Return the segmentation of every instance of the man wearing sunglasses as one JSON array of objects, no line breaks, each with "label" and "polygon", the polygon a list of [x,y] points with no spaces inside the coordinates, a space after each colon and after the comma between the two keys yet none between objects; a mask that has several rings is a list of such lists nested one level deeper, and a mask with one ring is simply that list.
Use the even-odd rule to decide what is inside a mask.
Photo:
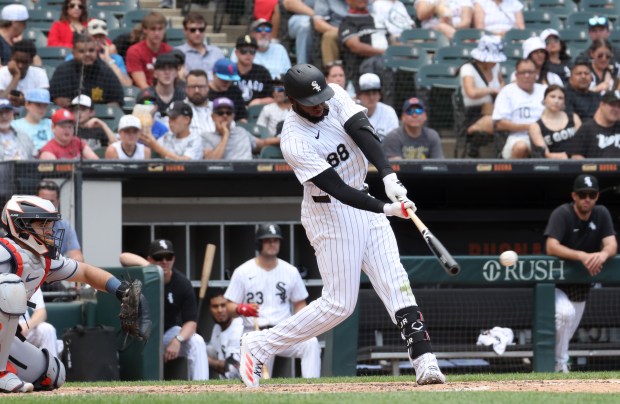
[{"label": "man wearing sunglasses", "polygon": [[[257,52],[254,61],[254,63],[264,66],[269,72],[272,78],[284,75],[291,66],[291,62],[287,50],[280,44],[272,41],[273,25],[268,21],[262,18],[253,21],[250,27],[250,35],[257,40]],[[235,62],[237,61],[237,57],[234,53],[231,58]]]},{"label": "man wearing sunglasses", "polygon": [[387,135],[383,141],[383,148],[387,158],[390,160],[397,160],[402,159],[409,160],[416,159],[420,160],[432,158],[444,158],[440,137],[436,131],[425,126],[427,119],[426,109],[424,103],[419,99],[414,97],[405,101],[402,112],[402,126],[393,130]]},{"label": "man wearing sunglasses", "polygon": [[[607,17],[603,16],[593,16],[588,21],[588,32],[590,39],[590,43],[598,39],[606,40],[609,41],[610,32],[609,21]],[[620,48],[616,47],[612,47],[612,59],[610,63],[620,65]],[[590,59],[589,51],[587,48],[579,54],[577,58],[583,58]]]},{"label": "man wearing sunglasses", "polygon": [[209,79],[212,79],[212,72],[215,62],[225,56],[221,49],[216,46],[208,44],[205,38],[205,34],[207,27],[207,23],[203,15],[195,12],[189,12],[183,21],[183,28],[186,39],[186,43],[176,47],[185,54],[185,66],[184,71],[189,72],[193,70],[204,70],[209,75]]},{"label": "man wearing sunglasses", "polygon": [[[596,205],[599,195],[599,187],[597,178],[588,174],[582,174],[575,179],[571,196],[572,202],[561,205],[552,212],[544,233],[546,240],[546,253],[561,259],[580,262],[591,277],[595,276],[601,272],[605,263],[617,253],[617,241],[610,213],[603,205]],[[568,356],[569,342],[578,326],[585,308],[585,304],[591,284],[558,284],[555,293],[556,351],[556,372],[569,373]]]},{"label": "man wearing sunglasses", "polygon": [[247,106],[263,104],[267,104],[273,102],[271,84],[272,78],[268,70],[263,66],[254,63],[255,56],[258,48],[257,42],[255,38],[249,35],[243,35],[238,38],[236,42],[235,54],[237,58],[237,67],[240,79],[236,84],[241,91],[244,101]]},{"label": "man wearing sunglasses", "polygon": [[583,149],[577,153],[587,158],[616,158],[620,157],[620,145],[618,139],[620,139],[620,91],[616,90],[606,92],[602,97],[599,106],[592,119],[585,122],[575,134],[575,138],[582,144]]},{"label": "man wearing sunglasses", "polygon": [[204,143],[204,159],[209,160],[248,160],[252,159],[251,140],[252,135],[248,131],[241,127],[233,124],[235,107],[234,103],[231,99],[224,97],[220,97],[213,100],[213,110],[212,117],[215,127],[215,131],[206,133],[203,137]]},{"label": "man wearing sunglasses", "polygon": [[164,363],[174,360],[180,357],[186,357],[188,361],[190,380],[209,380],[209,370],[206,344],[202,336],[197,333],[198,308],[195,293],[190,282],[183,273],[175,268],[175,251],[171,241],[164,239],[156,239],[150,243],[147,259],[133,253],[125,252],[120,255],[119,260],[123,266],[137,266],[158,265],[162,268],[164,281],[164,334],[163,338],[164,354]]}]

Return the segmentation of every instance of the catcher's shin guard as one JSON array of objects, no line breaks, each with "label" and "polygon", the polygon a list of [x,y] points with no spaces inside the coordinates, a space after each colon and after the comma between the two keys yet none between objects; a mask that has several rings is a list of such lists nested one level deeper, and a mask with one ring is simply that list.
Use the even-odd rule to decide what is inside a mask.
[{"label": "catcher's shin guard", "polygon": [[23,338],[16,336],[11,349],[10,361],[15,367],[20,378],[25,381],[33,384],[35,390],[53,390],[62,386],[65,382],[66,373],[63,363],[56,357],[52,355],[45,349],[40,349],[28,342]]},{"label": "catcher's shin guard", "polygon": [[18,325],[19,317],[25,313],[27,309],[27,294],[23,282],[20,277],[14,274],[0,273],[0,372],[5,371],[7,363]]},{"label": "catcher's shin guard", "polygon": [[401,335],[407,347],[409,355],[412,360],[425,353],[432,352],[432,350],[429,336],[425,326],[423,317],[417,306],[409,306],[411,307],[404,308],[395,313],[397,324],[401,331]]}]

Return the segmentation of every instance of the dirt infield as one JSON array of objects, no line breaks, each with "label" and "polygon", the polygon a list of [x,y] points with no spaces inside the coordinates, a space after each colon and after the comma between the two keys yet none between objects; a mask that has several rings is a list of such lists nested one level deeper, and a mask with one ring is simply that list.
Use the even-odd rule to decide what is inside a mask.
[{"label": "dirt infield", "polygon": [[58,395],[104,394],[184,394],[214,392],[225,393],[233,393],[259,391],[263,393],[369,393],[417,391],[417,392],[430,391],[456,392],[469,391],[490,391],[536,392],[581,393],[620,393],[620,380],[616,379],[608,380],[572,380],[533,380],[490,382],[451,382],[444,385],[419,386],[413,382],[379,382],[361,383],[285,384],[266,384],[255,390],[246,388],[242,385],[231,385],[209,384],[199,385],[195,384],[167,386],[128,386],[106,387],[65,387],[52,392],[42,392],[33,394]]}]

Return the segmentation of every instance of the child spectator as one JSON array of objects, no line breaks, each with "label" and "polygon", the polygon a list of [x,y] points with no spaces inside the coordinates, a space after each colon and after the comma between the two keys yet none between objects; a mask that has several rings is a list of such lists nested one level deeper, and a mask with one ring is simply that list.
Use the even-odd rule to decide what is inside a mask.
[{"label": "child spectator", "polygon": [[118,131],[119,131],[120,140],[109,145],[106,150],[105,155],[105,159],[132,160],[142,160],[151,158],[151,150],[143,144],[138,143],[139,134],[142,129],[140,119],[132,115],[124,115],[119,121]]},{"label": "child spectator", "polygon": [[51,120],[45,117],[49,104],[51,103],[48,89],[35,89],[27,90],[25,96],[25,105],[26,113],[25,117],[15,120],[12,124],[13,128],[28,135],[33,141],[35,148],[34,155],[38,155],[40,149],[49,141],[53,138],[52,125]]},{"label": "child spectator", "polygon": [[60,160],[81,158],[88,159],[99,159],[98,157],[82,138],[74,136],[76,120],[73,113],[66,109],[58,109],[52,116],[52,129],[54,133],[54,137],[40,150],[39,159],[44,160]]}]

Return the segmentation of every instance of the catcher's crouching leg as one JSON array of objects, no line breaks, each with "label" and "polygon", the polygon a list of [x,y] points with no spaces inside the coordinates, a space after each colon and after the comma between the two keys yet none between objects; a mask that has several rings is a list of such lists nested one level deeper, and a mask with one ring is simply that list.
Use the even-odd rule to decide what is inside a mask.
[{"label": "catcher's crouching leg", "polygon": [[36,391],[45,390],[53,390],[62,386],[65,382],[66,374],[64,366],[60,359],[52,355],[45,349],[40,349],[27,342],[21,335],[16,337],[11,350],[10,362],[16,367],[19,377],[23,380],[32,383]]}]

